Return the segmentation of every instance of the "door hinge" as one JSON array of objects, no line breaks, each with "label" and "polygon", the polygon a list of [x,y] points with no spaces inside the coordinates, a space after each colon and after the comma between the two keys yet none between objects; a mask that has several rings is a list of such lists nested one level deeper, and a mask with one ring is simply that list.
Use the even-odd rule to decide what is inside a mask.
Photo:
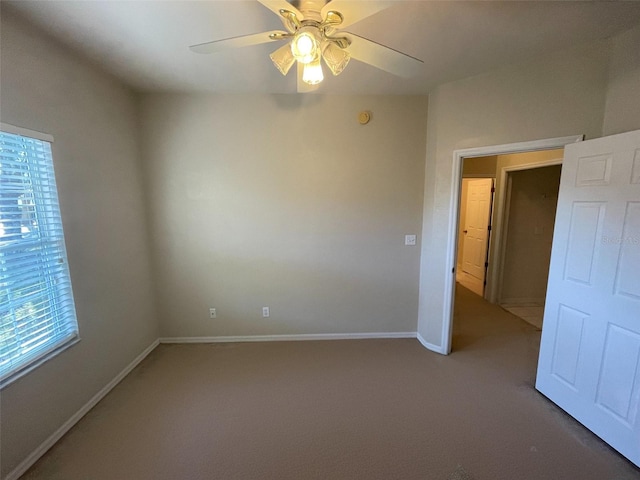
[{"label": "door hinge", "polygon": [[488,268],[489,264],[488,262],[485,262],[484,266],[486,267],[484,268]]},{"label": "door hinge", "polygon": [[495,193],[495,187],[492,187],[491,189],[491,193]]},{"label": "door hinge", "polygon": [[491,231],[492,230],[492,226],[490,224],[488,227],[488,231]]},{"label": "door hinge", "polygon": [[455,268],[456,267],[452,268],[452,273],[455,273]]}]

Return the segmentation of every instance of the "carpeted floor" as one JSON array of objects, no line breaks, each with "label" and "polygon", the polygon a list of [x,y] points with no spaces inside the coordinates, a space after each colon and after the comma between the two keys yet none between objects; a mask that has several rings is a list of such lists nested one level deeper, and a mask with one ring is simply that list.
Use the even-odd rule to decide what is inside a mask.
[{"label": "carpeted floor", "polygon": [[499,480],[504,479],[630,480],[640,478],[640,471],[533,389],[540,333],[534,326],[458,287],[454,333],[454,352],[447,358],[426,350],[415,340],[407,339],[188,345],[161,345],[62,439],[22,478],[78,480],[299,479]]}]

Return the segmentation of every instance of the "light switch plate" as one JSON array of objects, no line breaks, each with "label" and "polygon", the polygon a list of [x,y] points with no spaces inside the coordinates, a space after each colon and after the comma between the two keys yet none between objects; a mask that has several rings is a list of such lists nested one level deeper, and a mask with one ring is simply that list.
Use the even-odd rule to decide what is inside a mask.
[{"label": "light switch plate", "polygon": [[405,235],[405,245],[408,246],[412,246],[416,245],[416,235]]}]

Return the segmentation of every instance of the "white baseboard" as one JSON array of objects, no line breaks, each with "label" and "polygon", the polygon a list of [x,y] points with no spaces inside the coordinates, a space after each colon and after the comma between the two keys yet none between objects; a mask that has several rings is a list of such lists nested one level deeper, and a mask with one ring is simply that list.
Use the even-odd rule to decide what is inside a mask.
[{"label": "white baseboard", "polygon": [[260,335],[238,336],[222,336],[200,337],[165,337],[158,340],[163,344],[176,343],[218,343],[241,342],[291,341],[335,340],[358,339],[395,338],[416,338],[417,332],[374,332],[372,333],[320,334],[300,334],[278,335]]},{"label": "white baseboard", "polygon": [[6,476],[4,480],[16,480],[22,475],[43,455],[66,433],[92,408],[104,397],[160,343],[156,340],[140,354],[115,377],[96,394],[57,430],[11,472]]},{"label": "white baseboard", "polygon": [[438,345],[436,345],[426,341],[418,332],[416,335],[417,340],[427,349],[443,355],[447,355],[449,353],[445,351],[444,351],[443,347]]}]

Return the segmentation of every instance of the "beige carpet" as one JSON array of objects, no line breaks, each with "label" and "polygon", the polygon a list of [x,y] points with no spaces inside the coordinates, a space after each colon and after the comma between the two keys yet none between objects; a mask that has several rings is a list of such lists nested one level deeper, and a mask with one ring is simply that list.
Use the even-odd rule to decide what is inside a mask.
[{"label": "beige carpet", "polygon": [[407,339],[190,345],[161,345],[52,449],[22,478],[31,479],[99,480],[155,479],[344,479],[459,480],[540,479],[623,480],[640,478],[640,471],[533,389],[540,333],[535,327],[459,288],[455,322],[455,352],[447,358],[427,351],[415,340]]}]

